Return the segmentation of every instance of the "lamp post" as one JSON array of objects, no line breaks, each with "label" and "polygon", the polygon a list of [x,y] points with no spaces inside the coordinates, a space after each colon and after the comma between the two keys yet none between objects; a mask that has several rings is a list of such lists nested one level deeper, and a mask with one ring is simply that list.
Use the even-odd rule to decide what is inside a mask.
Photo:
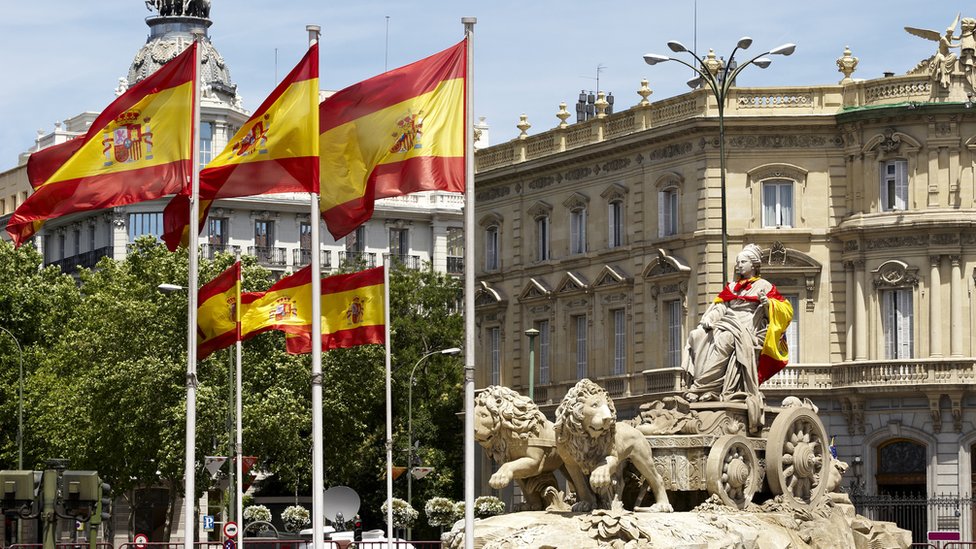
[{"label": "lamp post", "polygon": [[698,76],[689,81],[688,85],[694,89],[705,83],[717,102],[719,125],[720,157],[721,222],[722,240],[722,258],[723,286],[728,280],[728,244],[726,188],[724,111],[728,97],[728,93],[739,73],[749,65],[755,65],[761,68],[767,68],[772,61],[765,55],[791,55],[795,50],[795,44],[789,43],[782,45],[758,55],[739,65],[734,62],[735,53],[750,47],[753,39],[744,36],[738,42],[726,62],[716,59],[714,52],[710,50],[708,56],[703,60],[693,51],[676,41],[668,41],[667,46],[675,53],[689,53],[693,58],[696,64],[691,64],[680,59],[663,55],[650,53],[643,56],[645,62],[650,66],[667,61],[675,61],[692,69]]},{"label": "lamp post", "polygon": [[[18,470],[23,470],[23,401],[24,383],[23,360],[23,351],[18,339],[6,328],[0,326],[0,330],[7,334],[14,342],[18,350],[19,356],[18,397],[18,426],[17,435],[18,457]],[[23,543],[20,518],[18,519],[17,532],[17,543]]]},{"label": "lamp post", "polygon": [[[413,466],[412,411],[412,390],[414,382],[414,375],[418,366],[429,357],[438,354],[452,356],[457,355],[461,352],[461,348],[454,347],[430,352],[421,357],[415,364],[410,374],[408,390],[408,446],[407,450],[408,454],[407,478],[408,486],[407,503],[412,506],[412,470]],[[408,538],[410,537],[408,528]]]},{"label": "lamp post", "polygon": [[535,337],[539,335],[540,331],[534,328],[529,328],[524,331],[524,333],[529,339],[529,373],[528,396],[534,403],[534,374],[535,366],[534,362],[535,352],[535,347],[534,345]]}]

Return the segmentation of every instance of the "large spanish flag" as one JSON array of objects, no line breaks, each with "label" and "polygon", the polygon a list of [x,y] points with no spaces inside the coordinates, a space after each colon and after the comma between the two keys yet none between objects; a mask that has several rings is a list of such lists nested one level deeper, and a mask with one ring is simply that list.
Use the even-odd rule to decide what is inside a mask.
[{"label": "large spanish flag", "polygon": [[198,334],[197,338],[198,350],[198,360],[202,360],[215,351],[233,345],[238,339],[237,301],[240,293],[241,265],[239,261],[199,289],[198,308]]},{"label": "large spanish flag", "polygon": [[[200,192],[201,204],[199,230],[202,230],[210,205],[214,199],[289,192],[317,192],[319,181],[318,137],[319,133],[318,98],[319,47],[317,43],[311,46],[303,58],[272,92],[229,141],[227,146],[200,172]],[[162,237],[171,251],[186,243],[189,215],[189,190],[185,189],[174,197],[164,211],[164,233]]]},{"label": "large spanish flag", "polygon": [[[178,192],[191,177],[192,120],[196,66],[195,59],[197,44],[193,44],[149,77],[133,86],[108,106],[95,120],[86,134],[48,153],[40,151],[31,171],[34,193],[15,211],[6,228],[17,246],[33,235],[46,220],[75,212],[100,209],[154,199]],[[47,175],[39,185],[36,178]]]},{"label": "large spanish flag", "polygon": [[462,41],[455,46],[427,58],[350,86],[327,98],[320,106],[321,211],[331,234],[338,240],[372,217],[375,199],[433,190],[464,192],[464,115],[466,42]]},{"label": "large spanish flag", "polygon": [[[381,344],[385,343],[384,302],[384,279],[383,266],[354,273],[337,275],[322,279],[321,290],[322,300],[321,305],[322,351],[368,344]],[[286,333],[286,349],[288,353],[295,354],[311,353],[311,324],[299,332]]]}]

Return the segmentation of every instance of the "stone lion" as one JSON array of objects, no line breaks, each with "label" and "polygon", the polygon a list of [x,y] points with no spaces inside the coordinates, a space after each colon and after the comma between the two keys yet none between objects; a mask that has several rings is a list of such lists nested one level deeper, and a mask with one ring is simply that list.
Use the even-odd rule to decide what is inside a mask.
[{"label": "stone lion", "polygon": [[563,462],[557,451],[553,423],[546,418],[532,400],[506,387],[490,386],[476,396],[475,403],[475,439],[500,467],[489,479],[489,485],[494,489],[503,489],[513,480],[518,483],[526,499],[525,510],[543,510],[547,503],[556,511],[566,506],[562,501],[554,471],[562,467]]},{"label": "stone lion", "polygon": [[648,510],[656,512],[672,512],[663,480],[653,465],[651,446],[643,434],[629,424],[616,422],[616,410],[607,392],[590,380],[582,379],[569,390],[557,409],[555,425],[557,448],[577,492],[578,501],[573,507],[573,511],[586,511],[596,508],[618,509],[623,506],[624,470],[629,461],[649,485],[657,502]]}]

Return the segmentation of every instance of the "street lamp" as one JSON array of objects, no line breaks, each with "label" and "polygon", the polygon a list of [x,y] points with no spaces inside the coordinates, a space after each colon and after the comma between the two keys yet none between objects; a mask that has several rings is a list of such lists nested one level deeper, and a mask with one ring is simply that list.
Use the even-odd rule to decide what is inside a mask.
[{"label": "street lamp", "polygon": [[[23,350],[17,338],[6,328],[0,327],[0,330],[7,334],[14,342],[18,350],[19,356],[19,368],[18,409],[18,428],[17,435],[18,457],[18,470],[23,470],[23,400],[24,384],[23,361]],[[20,530],[20,520],[18,520],[17,542],[22,543],[22,534]]]},{"label": "street lamp", "polygon": [[653,65],[667,61],[675,61],[692,69],[698,75],[687,83],[690,87],[697,88],[703,84],[707,85],[717,102],[718,108],[720,151],[721,228],[722,234],[722,253],[723,285],[728,281],[728,240],[726,194],[725,140],[724,119],[724,111],[730,89],[739,73],[748,65],[755,65],[761,68],[767,68],[772,62],[766,55],[790,55],[795,51],[796,45],[789,42],[751,58],[748,62],[738,65],[733,61],[737,51],[749,49],[753,40],[745,36],[738,41],[726,63],[716,58],[713,50],[709,50],[709,55],[703,59],[676,40],[667,42],[667,46],[675,53],[689,53],[693,58],[696,64],[691,64],[680,59],[663,55],[650,53],[642,56],[648,65]]},{"label": "street lamp", "polygon": [[188,289],[185,287],[173,284],[164,283],[157,286],[157,290],[163,293],[172,293]]},{"label": "street lamp", "polygon": [[[407,477],[408,487],[407,502],[412,506],[412,473],[413,463],[412,416],[412,390],[414,382],[414,375],[418,366],[427,358],[436,354],[451,356],[459,355],[462,349],[455,347],[430,352],[424,355],[417,361],[410,374],[408,392],[408,446],[407,450],[408,454],[407,458],[408,462],[407,468],[408,478]],[[410,537],[408,528],[408,538]]]},{"label": "street lamp", "polygon": [[534,328],[529,328],[524,331],[524,333],[529,339],[529,378],[528,391],[530,400],[534,402],[534,372],[535,368],[534,364],[535,348],[534,343],[535,337],[539,335],[540,331]]}]

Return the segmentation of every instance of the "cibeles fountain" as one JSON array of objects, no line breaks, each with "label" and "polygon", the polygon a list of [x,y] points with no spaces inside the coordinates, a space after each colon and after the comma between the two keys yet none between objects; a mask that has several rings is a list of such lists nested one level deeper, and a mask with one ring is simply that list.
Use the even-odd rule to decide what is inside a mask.
[{"label": "cibeles fountain", "polygon": [[[566,393],[551,422],[531,399],[503,386],[491,386],[477,394],[475,410],[475,438],[498,467],[488,483],[495,490],[517,482],[525,501],[520,510],[475,522],[475,547],[487,549],[550,548],[858,548],[909,548],[912,534],[892,523],[872,521],[858,514],[840,486],[847,464],[834,458],[815,404],[792,396],[775,405],[766,402],[760,384],[784,366],[789,356],[782,336],[793,311],[773,285],[759,276],[759,249],[749,244],[736,258],[737,279],[725,287],[689,335],[684,367],[692,380],[688,391],[643,404],[637,417],[620,421],[607,390],[584,378]],[[464,547],[463,521],[445,536],[449,547]]]}]

